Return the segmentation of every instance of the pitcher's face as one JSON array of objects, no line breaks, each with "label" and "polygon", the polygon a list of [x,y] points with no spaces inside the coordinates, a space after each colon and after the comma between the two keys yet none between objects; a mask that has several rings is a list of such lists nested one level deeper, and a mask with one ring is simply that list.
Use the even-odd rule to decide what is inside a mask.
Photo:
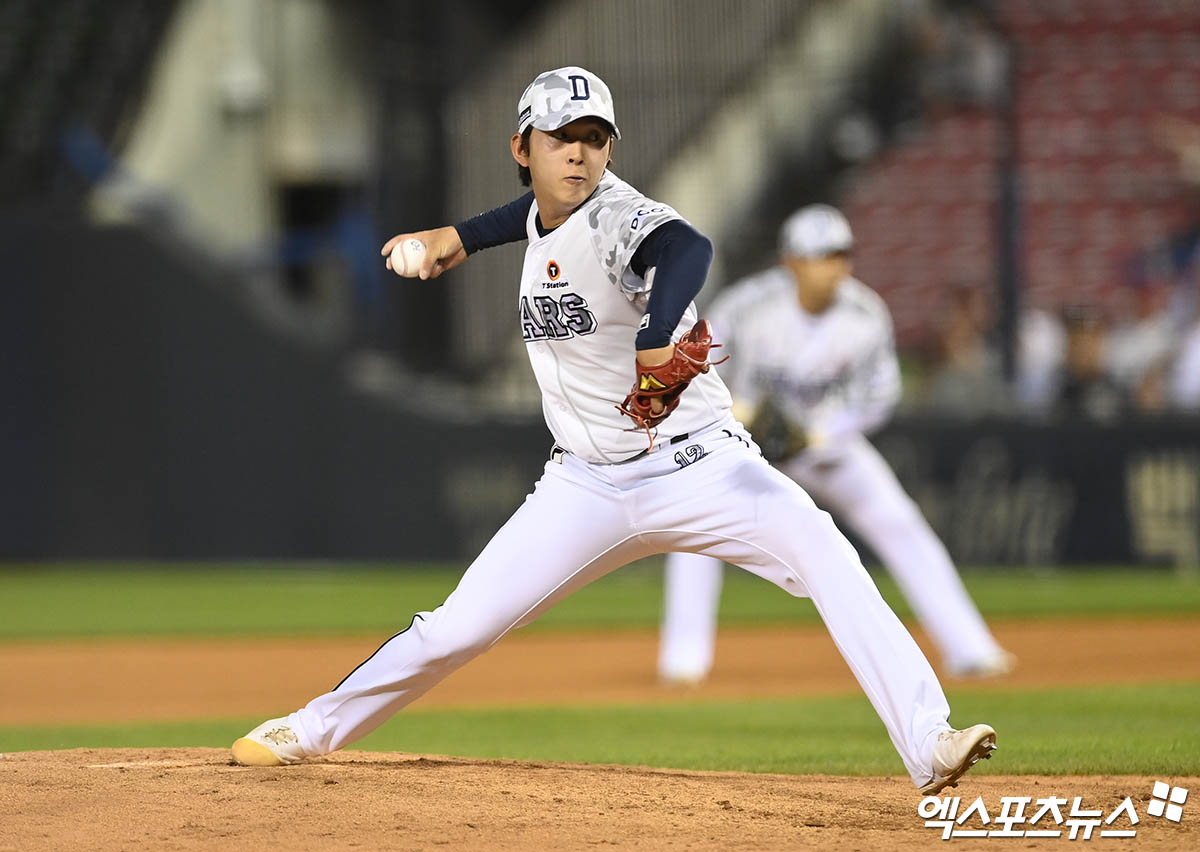
[{"label": "pitcher's face", "polygon": [[545,227],[553,227],[560,223],[592,194],[601,180],[609,162],[614,142],[609,126],[601,119],[584,116],[554,131],[546,132],[534,128],[530,134],[528,150],[522,150],[519,135],[512,137],[513,155],[519,164],[530,168],[531,183]]}]

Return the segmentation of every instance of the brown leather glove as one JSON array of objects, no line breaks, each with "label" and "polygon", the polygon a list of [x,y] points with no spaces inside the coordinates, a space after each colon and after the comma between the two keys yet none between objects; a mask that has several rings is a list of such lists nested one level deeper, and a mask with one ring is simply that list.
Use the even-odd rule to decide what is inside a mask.
[{"label": "brown leather glove", "polygon": [[[634,421],[638,428],[646,429],[653,447],[653,437],[649,431],[665,420],[677,408],[682,393],[696,376],[707,371],[714,362],[709,361],[709,350],[720,346],[712,343],[712,330],[708,320],[700,320],[675,344],[672,358],[659,366],[649,367],[636,362],[637,376],[631,391],[617,408]],[[661,402],[661,410],[655,411],[654,400]]]}]

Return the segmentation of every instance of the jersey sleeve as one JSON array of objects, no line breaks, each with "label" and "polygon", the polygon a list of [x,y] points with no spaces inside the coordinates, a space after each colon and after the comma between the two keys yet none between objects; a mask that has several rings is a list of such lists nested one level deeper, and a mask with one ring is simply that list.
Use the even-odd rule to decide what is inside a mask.
[{"label": "jersey sleeve", "polygon": [[631,268],[634,256],[645,237],[665,222],[684,219],[673,208],[640,195],[628,185],[609,187],[590,209],[588,222],[592,241],[604,272],[610,282],[631,296],[644,293],[649,289],[647,282]]},{"label": "jersey sleeve", "polygon": [[516,200],[458,223],[454,226],[458,232],[464,248],[469,256],[479,250],[522,240],[527,239],[526,220],[534,200],[534,194],[530,191]]},{"label": "jersey sleeve", "polygon": [[643,239],[633,258],[631,269],[637,276],[653,282],[646,310],[636,341],[637,349],[642,350],[665,346],[669,343],[685,312],[704,284],[713,256],[712,243],[681,219],[664,223]]}]

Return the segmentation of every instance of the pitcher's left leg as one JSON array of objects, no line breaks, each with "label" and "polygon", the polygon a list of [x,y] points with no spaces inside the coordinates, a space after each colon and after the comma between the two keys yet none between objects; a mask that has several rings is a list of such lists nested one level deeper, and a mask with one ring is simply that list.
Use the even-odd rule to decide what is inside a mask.
[{"label": "pitcher's left leg", "polygon": [[664,549],[694,549],[752,571],[797,596],[811,596],[837,647],[873,705],[916,785],[925,787],[935,777],[934,748],[940,734],[948,732],[949,707],[938,680],[918,646],[878,592],[851,545],[835,527],[829,515],[818,508],[799,486],[748,450],[739,454],[722,452],[682,472],[674,484],[673,505],[662,510],[662,517],[671,519],[671,528],[663,530]]}]

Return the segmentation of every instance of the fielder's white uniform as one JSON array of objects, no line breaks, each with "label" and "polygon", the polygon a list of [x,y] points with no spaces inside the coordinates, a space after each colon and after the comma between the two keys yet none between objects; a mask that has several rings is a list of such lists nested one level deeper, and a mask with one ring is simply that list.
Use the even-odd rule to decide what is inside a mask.
[{"label": "fielder's white uniform", "polygon": [[[894,347],[891,317],[881,297],[854,277],[839,283],[832,304],[820,314],[810,314],[798,303],[796,278],[782,264],[729,287],[713,304],[708,316],[714,327],[714,337],[731,357],[722,370],[736,399],[753,411],[767,394],[791,421],[802,426],[819,443],[780,465],[780,469],[870,545],[894,578],[941,652],[950,672],[964,672],[1004,656],[965,590],[947,552],[878,451],[863,436],[886,421],[900,396],[900,374]],[[722,572],[721,561],[702,554],[678,553],[668,556],[659,673],[667,680],[698,680],[707,674],[712,663]]]},{"label": "fielder's white uniform", "polygon": [[[647,437],[614,407],[630,389],[634,370],[634,343],[649,285],[630,270],[630,259],[645,233],[679,215],[607,173],[595,194],[554,231],[539,237],[536,202],[530,213],[518,311],[530,360],[543,396],[545,420],[558,446],[534,490],[463,575],[455,591],[434,612],[422,612],[334,689],[286,718],[304,755],[324,754],[358,740],[513,629],[529,623],[562,598],[624,564],[654,553],[692,551],[736,564],[796,595],[811,597],[837,645],[885,725],[912,778],[919,785],[929,780],[935,738],[947,730],[948,705],[935,675],[907,631],[885,603],[849,543],[799,486],[764,462],[742,426],[730,416],[730,395],[715,371],[699,376],[683,394],[680,406],[659,428],[653,451],[647,452]],[[693,304],[683,319],[675,339],[697,319]]]}]

